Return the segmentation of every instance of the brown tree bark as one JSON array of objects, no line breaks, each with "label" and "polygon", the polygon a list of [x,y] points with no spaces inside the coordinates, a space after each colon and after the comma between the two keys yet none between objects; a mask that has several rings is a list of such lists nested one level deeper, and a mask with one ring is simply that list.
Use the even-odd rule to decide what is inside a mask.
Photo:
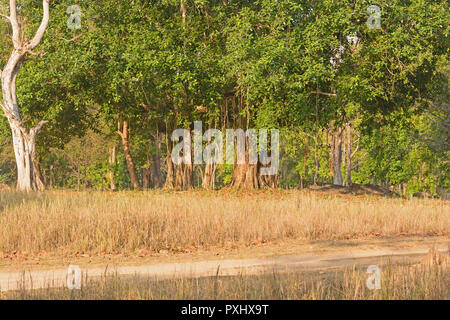
[{"label": "brown tree bark", "polygon": [[260,188],[259,172],[259,168],[258,164],[249,164],[249,153],[246,149],[245,160],[245,164],[237,164],[237,158],[235,154],[235,164],[231,184],[232,187],[240,189],[256,189]]},{"label": "brown tree bark", "polygon": [[214,164],[206,164],[205,169],[203,176],[202,184],[202,188],[207,189],[214,189],[215,185],[215,171],[216,165]]},{"label": "brown tree bark", "polygon": [[155,138],[155,141],[156,151],[153,155],[152,160],[151,173],[153,186],[156,188],[161,188],[162,184],[161,171],[161,136],[159,132],[159,130],[157,130]]},{"label": "brown tree bark", "polygon": [[193,180],[193,165],[191,164],[185,164],[184,172],[183,187],[184,190],[192,189],[194,187]]},{"label": "brown tree bark", "polygon": [[50,188],[52,188],[56,185],[56,181],[54,171],[54,166],[52,165],[50,165],[49,172],[49,178]]},{"label": "brown tree bark", "polygon": [[306,136],[304,142],[303,162],[303,173],[300,177],[300,187],[302,190],[305,186],[305,182],[304,184],[305,179],[307,176],[307,164],[308,146],[308,139]]},{"label": "brown tree bark", "polygon": [[193,165],[191,164],[187,164],[181,163],[183,164],[177,165],[176,172],[176,188],[180,190],[188,190],[193,188]]},{"label": "brown tree bark", "polygon": [[140,185],[136,170],[131,153],[129,142],[129,130],[128,121],[126,120],[120,121],[119,119],[118,124],[118,128],[117,132],[121,138],[125,157],[128,170],[133,190],[140,190]]},{"label": "brown tree bark", "polygon": [[170,134],[168,130],[168,125],[166,122],[166,135],[165,133],[166,139],[167,155],[166,159],[167,169],[167,173],[165,182],[164,187],[166,189],[171,189],[175,188],[175,170],[173,161],[171,156],[173,148],[173,143],[170,138]]},{"label": "brown tree bark", "polygon": [[[273,188],[277,188],[278,184],[278,174],[272,175],[261,175],[261,168],[264,168],[265,166],[261,164],[259,157],[256,164],[250,164],[249,162],[248,137],[246,140],[245,163],[241,164],[237,164],[237,156],[235,153],[234,162],[235,162],[231,184],[232,187],[240,189],[258,189],[264,187]],[[266,166],[270,168],[270,164]]]},{"label": "brown tree bark", "polygon": [[[279,188],[278,187],[278,174],[272,175],[263,175],[259,174],[259,183],[260,187],[267,187],[273,189]],[[259,171],[265,166],[261,165],[259,167]]]},{"label": "brown tree bark", "polygon": [[142,170],[142,185],[143,189],[150,189],[151,187],[151,163],[146,164],[150,167],[144,168]]}]

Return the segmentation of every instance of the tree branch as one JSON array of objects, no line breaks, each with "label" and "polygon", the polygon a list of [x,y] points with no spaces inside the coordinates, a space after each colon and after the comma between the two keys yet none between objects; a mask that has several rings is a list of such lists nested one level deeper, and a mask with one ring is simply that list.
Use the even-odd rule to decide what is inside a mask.
[{"label": "tree branch", "polygon": [[9,16],[2,14],[0,14],[0,17],[2,17],[6,19],[11,22],[11,20]]},{"label": "tree branch", "polygon": [[27,136],[28,134],[28,133],[22,122],[18,119],[17,118],[3,103],[0,103],[0,105],[3,111],[4,111],[4,115],[2,115],[8,119],[8,120],[16,125],[24,136]]},{"label": "tree branch", "polygon": [[356,153],[357,153],[359,149],[359,145],[357,145],[357,146],[353,152],[351,153],[350,158],[353,158]]},{"label": "tree branch", "polygon": [[[40,43],[47,28],[49,20],[50,15],[49,12],[49,1],[51,0],[43,0],[43,17],[40,25],[35,35],[29,44],[28,48],[26,49],[31,50],[33,50]],[[16,1],[14,0],[10,0],[14,2]]]},{"label": "tree branch", "polygon": [[17,13],[17,7],[16,0],[10,0],[10,15],[9,19],[11,23],[13,33],[13,37],[12,37],[15,50],[20,48],[22,43],[20,35],[21,35],[21,29],[20,24],[18,20]]},{"label": "tree branch", "polygon": [[313,91],[310,93],[324,95],[326,96],[337,97],[337,94],[335,93],[329,93],[318,91]]},{"label": "tree branch", "polygon": [[38,133],[42,128],[45,124],[49,123],[49,121],[47,120],[43,120],[39,122],[35,127],[30,130],[30,134],[32,134],[37,135]]}]

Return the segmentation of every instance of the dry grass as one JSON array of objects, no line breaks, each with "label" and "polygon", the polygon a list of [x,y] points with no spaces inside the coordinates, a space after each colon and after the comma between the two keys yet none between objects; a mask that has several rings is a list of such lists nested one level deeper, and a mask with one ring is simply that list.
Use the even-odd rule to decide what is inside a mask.
[{"label": "dry grass", "polygon": [[148,192],[81,192],[59,191],[27,194],[14,192],[0,192],[0,252],[10,253],[16,251],[32,253],[43,252],[72,252],[99,253],[104,251],[116,253],[143,249],[152,251],[167,250],[177,251],[186,248],[206,247],[231,243],[241,245],[285,239],[332,240],[372,236],[392,236],[400,234],[419,235],[447,234],[450,229],[450,202],[438,200],[413,200],[378,198],[352,198],[324,197],[316,194],[281,191],[240,194],[225,190],[220,192],[177,192],[169,193],[160,191]]},{"label": "dry grass", "polygon": [[126,279],[122,279],[116,276],[105,277],[97,281],[84,279],[84,284],[80,290],[70,290],[66,288],[30,290],[21,290],[4,293],[2,298],[7,299],[121,299],[190,299],[218,299],[222,300],[233,299],[241,300],[274,299],[344,299],[348,300],[385,299],[450,299],[450,294],[448,285],[449,277],[448,270],[441,266],[412,266],[390,263],[385,266],[381,266],[381,290],[369,290],[366,285],[368,275],[365,268],[348,268],[344,270],[321,272],[288,272],[280,274],[275,273],[256,276],[215,277],[194,279],[177,279],[163,280],[135,277]]}]

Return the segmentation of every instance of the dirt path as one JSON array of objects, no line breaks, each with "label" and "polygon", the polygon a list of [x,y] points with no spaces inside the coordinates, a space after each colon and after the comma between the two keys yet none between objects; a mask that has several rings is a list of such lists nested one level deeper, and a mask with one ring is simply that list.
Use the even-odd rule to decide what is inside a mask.
[{"label": "dirt path", "polygon": [[[220,260],[146,265],[134,266],[123,266],[100,268],[82,268],[83,275],[90,279],[115,274],[122,276],[129,276],[138,275],[142,277],[174,278],[187,277],[203,277],[219,275],[224,276],[236,275],[244,273],[248,275],[271,271],[281,272],[288,270],[311,270],[356,265],[383,264],[389,260],[394,261],[399,260],[418,261],[430,251],[428,247],[409,249],[392,249],[386,248],[363,250],[345,251],[319,254],[315,253],[309,253],[298,255],[287,255],[267,258]],[[8,272],[0,273],[0,291],[16,290],[20,288],[34,289],[52,287],[61,287],[66,286],[67,269],[57,269],[55,270],[43,270],[20,272]],[[449,247],[441,245],[436,248],[442,252],[447,252]]]}]

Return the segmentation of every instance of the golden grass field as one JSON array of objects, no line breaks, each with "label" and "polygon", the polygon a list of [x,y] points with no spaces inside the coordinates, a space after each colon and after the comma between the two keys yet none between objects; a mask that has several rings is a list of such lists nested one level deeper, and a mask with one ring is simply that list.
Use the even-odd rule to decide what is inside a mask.
[{"label": "golden grass field", "polygon": [[412,265],[401,263],[394,264],[389,263],[381,270],[381,288],[377,290],[371,290],[367,288],[366,283],[368,275],[365,268],[347,268],[343,270],[313,271],[289,271],[285,273],[276,273],[253,276],[244,275],[228,277],[215,277],[188,279],[173,279],[165,280],[135,276],[124,279],[117,276],[106,276],[99,280],[85,280],[80,290],[70,290],[66,288],[51,288],[35,290],[24,290],[10,291],[0,295],[4,299],[105,299],[109,300],[120,299],[194,299],[198,300],[213,299],[235,299],[239,300],[248,299],[254,300],[265,299],[341,299],[349,300],[374,299],[450,299],[449,274],[443,266],[435,265]]},{"label": "golden grass field", "polygon": [[311,240],[335,240],[376,237],[393,237],[401,235],[427,236],[440,235],[447,236],[450,229],[450,202],[442,200],[368,197],[341,197],[319,193],[292,191],[270,191],[246,192],[224,190],[216,192],[199,191],[181,192],[150,191],[146,192],[97,192],[49,191],[41,193],[21,193],[10,191],[0,192],[0,252],[5,255],[17,252],[29,254],[42,252],[98,254],[104,252],[116,253],[131,252],[143,249],[155,252],[166,250],[173,252],[228,244],[242,246],[286,239]]}]

